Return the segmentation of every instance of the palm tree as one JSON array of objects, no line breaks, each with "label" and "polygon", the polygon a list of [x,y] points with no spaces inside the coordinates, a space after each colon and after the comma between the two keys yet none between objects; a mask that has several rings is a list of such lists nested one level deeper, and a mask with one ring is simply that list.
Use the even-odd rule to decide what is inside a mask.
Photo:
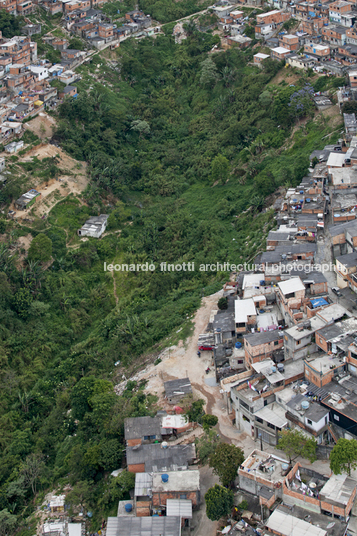
[{"label": "palm tree", "polygon": [[0,244],[0,271],[7,272],[13,265],[14,257],[12,256],[11,255],[10,251],[5,244]]},{"label": "palm tree", "polygon": [[229,86],[232,81],[234,81],[235,74],[233,69],[232,69],[227,66],[225,66],[222,71],[222,73],[221,71],[222,77],[225,87],[229,87]]}]

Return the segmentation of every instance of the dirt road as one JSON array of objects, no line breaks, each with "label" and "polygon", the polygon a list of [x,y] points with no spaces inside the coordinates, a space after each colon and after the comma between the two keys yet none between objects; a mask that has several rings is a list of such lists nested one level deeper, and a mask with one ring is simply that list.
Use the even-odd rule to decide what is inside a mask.
[{"label": "dirt road", "polygon": [[[203,299],[202,304],[195,315],[194,322],[195,327],[193,335],[185,341],[180,341],[179,345],[168,348],[160,356],[162,360],[160,365],[148,367],[139,378],[147,379],[146,391],[157,395],[161,403],[165,406],[163,382],[168,380],[189,377],[196,397],[204,399],[206,403],[205,412],[218,416],[218,428],[223,441],[240,446],[248,455],[256,445],[252,439],[232,425],[232,421],[227,412],[227,408],[222,396],[219,385],[215,385],[212,358],[212,352],[203,351],[199,359],[197,355],[197,342],[199,334],[205,332],[212,310],[217,309],[217,303],[224,291],[220,291]],[[205,372],[208,366],[212,369],[208,376]]]}]

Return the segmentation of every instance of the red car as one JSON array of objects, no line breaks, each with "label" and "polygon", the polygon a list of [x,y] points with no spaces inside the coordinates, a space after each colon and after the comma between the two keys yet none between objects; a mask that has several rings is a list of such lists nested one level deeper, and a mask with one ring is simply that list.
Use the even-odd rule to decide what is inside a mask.
[{"label": "red car", "polygon": [[213,350],[213,347],[211,346],[199,346],[199,351],[209,351]]}]

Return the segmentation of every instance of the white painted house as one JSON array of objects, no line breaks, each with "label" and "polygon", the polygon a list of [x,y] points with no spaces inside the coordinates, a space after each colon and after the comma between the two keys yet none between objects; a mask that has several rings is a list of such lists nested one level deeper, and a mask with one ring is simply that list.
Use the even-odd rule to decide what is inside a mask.
[{"label": "white painted house", "polygon": [[43,66],[40,66],[30,65],[29,69],[36,77],[38,81],[44,80],[45,79],[49,77],[48,69]]},{"label": "white painted house", "polygon": [[98,238],[103,234],[105,230],[107,225],[108,215],[102,214],[99,216],[94,216],[89,218],[82,227],[82,228],[78,230],[78,235],[83,237],[84,236],[88,236]]}]

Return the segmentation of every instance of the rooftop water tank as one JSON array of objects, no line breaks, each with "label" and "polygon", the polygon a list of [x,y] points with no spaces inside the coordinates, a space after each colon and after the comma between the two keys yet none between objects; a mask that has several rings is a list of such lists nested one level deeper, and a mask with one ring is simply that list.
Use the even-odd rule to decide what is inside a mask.
[{"label": "rooftop water tank", "polygon": [[242,348],[242,343],[238,341],[238,342],[235,343],[235,347],[238,349]]},{"label": "rooftop water tank", "polygon": [[271,372],[274,373],[278,372],[277,371],[276,367],[272,366],[271,368]]},{"label": "rooftop water tank", "polygon": [[303,401],[302,403],[301,401],[301,406],[303,410],[307,410],[308,409],[310,404],[309,403],[308,401]]},{"label": "rooftop water tank", "polygon": [[283,463],[282,466],[281,465],[283,471],[285,471],[289,468],[289,464],[285,463]]},{"label": "rooftop water tank", "polygon": [[128,514],[129,513],[132,511],[132,507],[133,508],[131,503],[127,503],[126,505],[125,503],[125,510]]},{"label": "rooftop water tank", "polygon": [[167,483],[169,479],[169,475],[167,474],[163,474],[161,475],[162,481],[163,483]]}]

